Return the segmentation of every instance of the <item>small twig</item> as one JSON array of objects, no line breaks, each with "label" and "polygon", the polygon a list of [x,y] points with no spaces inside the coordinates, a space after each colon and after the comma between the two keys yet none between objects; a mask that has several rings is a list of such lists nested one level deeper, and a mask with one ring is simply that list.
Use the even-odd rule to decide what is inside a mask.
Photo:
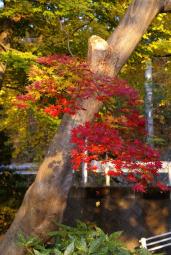
[{"label": "small twig", "polygon": [[71,35],[73,35],[79,30],[83,28],[93,21],[93,18],[91,19],[87,22],[83,24],[82,24],[78,27],[73,30]]},{"label": "small twig", "polygon": [[5,51],[9,50],[8,49],[4,44],[0,42],[0,47]]},{"label": "small twig", "polygon": [[71,50],[70,45],[70,41],[69,34],[64,28],[61,20],[60,19],[59,17],[60,28],[62,32],[63,31],[66,35],[67,39],[67,47],[69,52],[72,57],[74,56],[74,55]]},{"label": "small twig", "polygon": [[[59,22],[61,31],[63,31],[65,33],[67,41],[67,47],[69,52],[71,56],[75,56],[74,55],[72,52],[70,45],[70,36],[69,32],[64,29],[62,22],[59,17]],[[90,19],[89,21],[85,23],[80,25],[80,26],[76,28],[72,31],[71,36],[73,36],[76,32],[82,28],[83,28],[89,24],[93,19]]]}]

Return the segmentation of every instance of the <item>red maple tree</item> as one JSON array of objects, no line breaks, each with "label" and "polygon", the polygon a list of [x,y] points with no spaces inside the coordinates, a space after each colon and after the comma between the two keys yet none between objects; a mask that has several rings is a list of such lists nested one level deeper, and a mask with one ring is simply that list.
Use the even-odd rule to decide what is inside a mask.
[{"label": "red maple tree", "polygon": [[113,168],[108,171],[108,174],[115,177],[121,177],[131,184],[135,191],[145,192],[149,185],[155,186],[163,190],[167,190],[167,186],[160,182],[155,182],[155,177],[158,173],[161,167],[161,163],[159,159],[159,153],[147,144],[145,142],[145,120],[141,110],[142,102],[137,91],[128,85],[126,81],[114,78],[95,76],[90,70],[87,63],[77,58],[70,57],[65,55],[55,55],[51,56],[38,58],[34,66],[32,66],[29,73],[30,83],[26,88],[26,93],[23,95],[18,95],[15,104],[20,108],[27,108],[34,104],[37,110],[43,109],[43,111],[51,116],[60,118],[65,113],[74,115],[77,111],[81,109],[81,101],[86,98],[93,97],[104,103],[100,111],[94,118],[93,122],[88,122],[73,129],[71,140],[74,145],[71,153],[72,161],[72,166],[75,171],[79,170],[82,162],[86,162],[90,171],[96,172],[99,169],[91,164],[92,160],[100,161],[102,165],[110,162]]}]

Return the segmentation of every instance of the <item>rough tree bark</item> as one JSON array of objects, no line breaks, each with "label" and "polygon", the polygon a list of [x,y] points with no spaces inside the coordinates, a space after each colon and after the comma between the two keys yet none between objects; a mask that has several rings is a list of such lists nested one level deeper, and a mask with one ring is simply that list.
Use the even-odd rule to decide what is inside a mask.
[{"label": "rough tree bark", "polygon": [[[94,114],[101,108],[101,103],[93,98],[89,98],[83,102],[84,111],[80,111],[73,117],[65,115],[61,125],[50,146],[46,156],[38,171],[37,177],[26,193],[22,204],[13,222],[0,246],[0,254],[5,255],[21,255],[25,254],[23,248],[17,246],[18,233],[22,231],[27,235],[38,235],[42,240],[47,241],[47,232],[51,231],[54,227],[54,221],[61,221],[66,204],[68,192],[72,184],[72,174],[70,160],[70,151],[73,145],[70,142],[70,136],[72,128],[87,121],[92,121]],[[171,1],[157,0],[134,0],[128,9],[124,17],[107,42],[96,36],[92,36],[89,41],[89,45],[88,58],[92,71],[96,74],[112,76],[117,75],[121,68],[126,62],[155,16],[162,11],[171,11]]]}]

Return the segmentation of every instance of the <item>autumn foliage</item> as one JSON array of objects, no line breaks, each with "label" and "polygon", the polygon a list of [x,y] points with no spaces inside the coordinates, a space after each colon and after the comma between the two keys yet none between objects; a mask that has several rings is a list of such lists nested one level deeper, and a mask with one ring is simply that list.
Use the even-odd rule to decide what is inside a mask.
[{"label": "autumn foliage", "polygon": [[98,113],[94,117],[94,121],[85,123],[85,125],[81,125],[72,130],[71,141],[74,145],[71,153],[73,170],[79,171],[82,163],[86,162],[90,171],[96,172],[98,168],[92,164],[93,160],[99,160],[103,165],[110,162],[113,167],[107,173],[114,177],[121,177],[127,182],[131,183],[135,191],[145,192],[148,185],[157,186],[162,190],[168,189],[164,184],[155,181],[155,175],[156,177],[161,166],[158,152],[145,143],[145,121],[142,112],[142,103],[136,90],[131,87],[124,81],[117,78],[101,77],[93,74],[90,70],[86,62],[64,55],[54,55],[52,56],[39,58],[35,64],[31,68],[29,74],[29,83],[25,94],[17,97],[15,104],[20,108],[36,107],[36,109],[56,118],[62,118],[63,114],[75,115],[80,109],[84,110],[81,103],[85,99],[92,97],[103,102],[103,105]]}]

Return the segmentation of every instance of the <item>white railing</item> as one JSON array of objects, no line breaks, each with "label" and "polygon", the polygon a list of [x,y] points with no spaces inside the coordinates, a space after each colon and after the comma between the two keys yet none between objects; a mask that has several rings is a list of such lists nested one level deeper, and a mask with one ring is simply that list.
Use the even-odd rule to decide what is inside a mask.
[{"label": "white railing", "polygon": [[0,172],[1,174],[4,170],[8,169],[7,170],[15,171],[15,174],[28,175],[32,174],[36,174],[37,173],[36,169],[38,168],[38,164],[34,163],[25,163],[21,164],[14,163],[7,165],[0,165]]},{"label": "white railing", "polygon": [[[32,174],[36,174],[37,172],[38,164],[28,163],[21,164],[17,164],[13,163],[14,164],[6,165],[0,165],[0,173],[5,169],[16,170],[15,173],[20,174],[27,175]],[[108,174],[108,171],[113,170],[115,167],[114,163],[108,162],[104,164],[103,164],[99,161],[94,160],[91,162],[91,166],[94,167],[96,166],[97,168],[97,173],[101,173],[104,174],[105,178],[105,184],[106,186],[110,186],[111,182],[111,178]],[[171,162],[167,161],[162,161],[162,167],[159,171],[159,173],[163,174],[167,174],[168,183],[166,184],[169,186],[171,186]],[[87,163],[83,163],[82,166],[82,182],[85,184],[89,183],[88,182],[88,165]],[[123,172],[128,172],[128,169],[124,168],[126,169],[122,169]]]},{"label": "white railing", "polygon": [[[110,186],[110,176],[108,175],[108,171],[110,170],[114,170],[115,166],[113,163],[109,162],[103,164],[99,161],[94,160],[91,162],[91,166],[93,167],[96,166],[97,168],[97,173],[104,173],[105,177],[105,180],[106,186]],[[162,167],[159,171],[159,174],[167,174],[168,176],[168,181],[167,185],[170,186],[171,186],[171,162],[169,161],[161,161],[162,163]],[[82,170],[85,174],[86,171],[86,179],[88,183],[88,170],[87,172],[84,165],[84,169],[83,167]],[[125,168],[121,170],[126,173],[128,172],[128,169]]]},{"label": "white railing", "polygon": [[141,238],[139,242],[141,243],[141,246],[139,247],[144,248],[149,250],[147,251],[155,251],[163,249],[163,248],[171,246],[171,232],[169,232],[162,234],[147,238]]}]

